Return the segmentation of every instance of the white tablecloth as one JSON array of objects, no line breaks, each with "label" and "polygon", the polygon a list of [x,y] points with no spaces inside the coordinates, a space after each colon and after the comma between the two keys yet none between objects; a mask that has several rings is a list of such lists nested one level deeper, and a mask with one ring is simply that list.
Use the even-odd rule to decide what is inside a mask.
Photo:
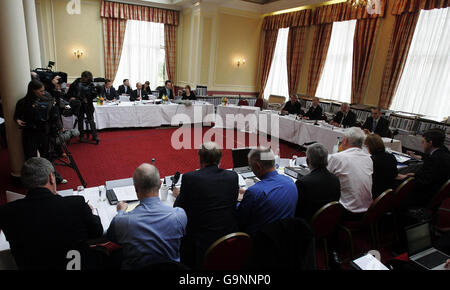
[{"label": "white tablecloth", "polygon": [[215,124],[215,127],[219,128],[223,128],[232,129],[236,128],[243,131],[253,133],[257,133],[258,127],[258,121],[259,107],[244,106],[228,105],[218,105],[217,108]]},{"label": "white tablecloth", "polygon": [[[158,127],[164,125],[168,125],[177,126],[181,123],[186,124],[214,122],[214,105],[202,102],[195,102],[190,106],[186,106],[182,104],[172,104],[158,105],[147,103],[121,102],[120,104],[112,103],[106,103],[101,106],[94,104],[95,111],[94,116],[97,129],[114,128]],[[75,118],[74,116],[63,118],[64,128],[72,128]]]}]

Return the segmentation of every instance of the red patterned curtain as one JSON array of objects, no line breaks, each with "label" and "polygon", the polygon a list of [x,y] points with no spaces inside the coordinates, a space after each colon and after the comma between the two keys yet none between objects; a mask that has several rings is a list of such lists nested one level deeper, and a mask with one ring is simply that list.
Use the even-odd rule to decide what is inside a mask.
[{"label": "red patterned curtain", "polygon": [[259,98],[263,98],[265,88],[268,78],[273,57],[276,45],[277,38],[278,34],[278,30],[266,30],[265,33],[264,45],[262,59],[262,66],[260,80],[260,89]]},{"label": "red patterned curtain", "polygon": [[370,19],[365,19],[357,20],[354,37],[353,48],[352,75],[351,102],[354,103],[359,104],[363,101],[362,99],[366,89],[370,70],[375,50],[375,43],[380,23],[380,18],[372,18]]},{"label": "red patterned curtain", "polygon": [[144,6],[106,1],[102,0],[100,12],[103,24],[104,33],[105,77],[113,81],[116,75],[121,56],[126,25],[127,20],[136,20],[160,23],[164,23],[165,39],[166,65],[168,75],[172,82],[175,75],[176,57],[176,31],[179,20],[179,11],[176,11]]},{"label": "red patterned curtain", "polygon": [[297,91],[298,84],[302,65],[304,49],[305,37],[306,31],[306,27],[302,26],[303,27],[291,27],[289,30],[287,49],[287,59],[288,87],[289,95],[295,94]]}]

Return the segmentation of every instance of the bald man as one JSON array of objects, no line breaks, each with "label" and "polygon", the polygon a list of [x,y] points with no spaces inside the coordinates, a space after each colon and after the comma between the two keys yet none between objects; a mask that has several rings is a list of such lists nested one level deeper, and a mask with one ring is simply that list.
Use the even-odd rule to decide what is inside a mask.
[{"label": "bald man", "polygon": [[135,101],[148,100],[149,98],[147,92],[143,89],[143,85],[139,82],[135,85],[137,89],[133,91],[132,92],[130,96],[130,101]]},{"label": "bald man", "polygon": [[319,98],[315,97],[314,97],[312,101],[312,105],[303,117],[304,119],[315,120],[321,120],[322,118],[322,114],[323,110],[321,106],[319,104]]},{"label": "bald man", "polygon": [[347,128],[349,127],[353,127],[356,125],[357,117],[355,113],[350,110],[350,107],[348,103],[343,103],[341,106],[341,111],[337,112],[333,119],[330,122],[330,124],[335,126]]},{"label": "bald man", "polygon": [[123,252],[122,269],[139,269],[155,263],[174,261],[179,262],[180,258],[179,250],[182,237],[185,235],[185,230],[187,223],[187,217],[185,211],[181,208],[177,207],[173,208],[162,203],[159,198],[159,189],[161,185],[160,175],[157,168],[152,165],[144,163],[138,167],[134,173],[133,178],[134,185],[140,204],[132,211],[126,212],[128,205],[121,201],[117,206],[117,214],[112,221],[107,233],[108,237],[111,241],[123,246]]}]

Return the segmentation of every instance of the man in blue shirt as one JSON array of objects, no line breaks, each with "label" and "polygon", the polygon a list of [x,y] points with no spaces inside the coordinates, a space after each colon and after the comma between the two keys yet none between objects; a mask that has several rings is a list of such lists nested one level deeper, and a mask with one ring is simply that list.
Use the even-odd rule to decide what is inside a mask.
[{"label": "man in blue shirt", "polygon": [[152,165],[144,163],[137,168],[133,176],[134,186],[138,196],[140,203],[133,211],[126,213],[128,204],[121,202],[117,205],[117,214],[112,221],[107,234],[110,240],[123,246],[123,250],[122,269],[138,269],[154,263],[173,261],[180,262],[180,257],[179,250],[181,239],[185,234],[185,230],[187,222],[187,217],[185,211],[181,208],[177,207],[173,208],[162,203],[159,198],[159,189],[161,185],[160,175],[156,167]]},{"label": "man in blue shirt", "polygon": [[294,217],[295,213],[298,196],[296,186],[290,177],[279,175],[275,168],[275,156],[271,149],[263,148],[258,148],[250,151],[249,156],[249,164],[256,176],[261,180],[246,190],[242,201],[238,207],[238,217],[240,229],[246,233],[253,234],[262,229],[263,226],[282,219]]}]

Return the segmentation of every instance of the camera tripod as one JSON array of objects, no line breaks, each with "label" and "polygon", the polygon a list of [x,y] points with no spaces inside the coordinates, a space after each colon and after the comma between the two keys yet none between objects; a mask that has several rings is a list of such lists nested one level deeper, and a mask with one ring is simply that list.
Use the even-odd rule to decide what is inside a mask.
[{"label": "camera tripod", "polygon": [[54,162],[54,165],[58,165],[67,166],[73,169],[76,173],[83,187],[86,187],[87,185],[80,172],[72,155],[68,149],[66,143],[62,139],[58,133],[57,137],[56,137],[61,145],[61,147],[66,156],[67,160],[65,160],[61,157],[57,157],[56,160],[60,161],[62,163],[58,163]]}]

